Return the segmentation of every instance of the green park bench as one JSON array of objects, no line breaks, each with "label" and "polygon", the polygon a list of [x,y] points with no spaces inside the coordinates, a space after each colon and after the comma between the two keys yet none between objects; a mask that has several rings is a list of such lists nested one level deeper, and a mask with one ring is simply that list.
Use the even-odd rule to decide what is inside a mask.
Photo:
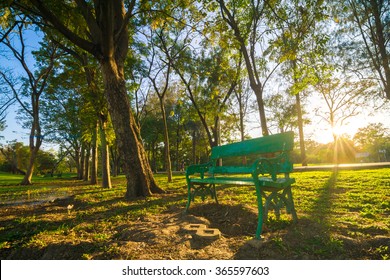
[{"label": "green park bench", "polygon": [[[293,220],[297,221],[297,216],[294,205],[291,189],[291,185],[295,183],[295,179],[290,177],[289,175],[293,168],[289,153],[293,150],[294,144],[294,136],[293,132],[286,132],[243,141],[212,148],[210,159],[208,163],[189,166],[186,170],[186,176],[188,192],[188,199],[186,207],[187,212],[194,197],[199,196],[204,200],[207,196],[211,196],[218,204],[216,189],[216,185],[251,186],[255,187],[257,197],[258,215],[258,221],[256,233],[256,238],[259,239],[262,232],[263,222],[267,220],[268,216],[268,210],[272,208],[275,212],[275,216],[279,217],[281,207],[286,207],[288,213],[291,213]],[[263,196],[265,201],[263,206]]]}]

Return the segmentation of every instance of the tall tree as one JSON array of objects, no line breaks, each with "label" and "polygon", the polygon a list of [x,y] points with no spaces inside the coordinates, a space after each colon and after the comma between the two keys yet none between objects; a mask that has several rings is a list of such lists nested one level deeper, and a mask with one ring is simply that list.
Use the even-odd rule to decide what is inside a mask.
[{"label": "tall tree", "polygon": [[[108,124],[109,118],[108,114],[107,103],[104,97],[101,86],[99,83],[100,72],[98,72],[95,63],[91,62],[88,58],[87,54],[80,55],[76,52],[69,52],[76,58],[78,59],[82,66],[84,71],[88,87],[86,95],[86,99],[88,104],[90,104],[98,121],[98,126],[100,133],[101,155],[102,162],[101,164],[102,180],[101,184],[103,188],[111,188],[110,166],[109,159],[109,148],[107,138]],[[97,134],[96,126],[94,123],[93,134]],[[97,139],[94,139],[96,144],[97,147]],[[96,153],[96,146],[94,149],[95,153]],[[95,162],[97,159],[95,154]],[[93,180],[96,181],[96,178]]]},{"label": "tall tree", "polygon": [[267,22],[267,14],[270,14],[272,10],[272,1],[263,0],[249,1],[234,1],[216,0],[219,6],[219,9],[223,19],[232,31],[237,42],[239,50],[242,54],[244,59],[251,88],[255,94],[259,111],[262,134],[269,135],[263,97],[264,97],[264,90],[266,83],[279,64],[274,65],[271,69],[267,69],[266,46],[264,43],[270,34]]},{"label": "tall tree", "polygon": [[43,121],[42,125],[45,129],[46,132],[45,137],[46,141],[59,144],[61,150],[66,152],[73,160],[75,164],[79,178],[82,173],[81,159],[82,147],[82,135],[83,127],[81,119],[81,106],[80,102],[81,96],[73,87],[69,89],[58,81],[57,80],[62,82],[68,86],[72,84],[70,77],[75,78],[75,75],[66,75],[70,72],[66,71],[56,76],[50,78],[50,86],[44,99],[41,100]]},{"label": "tall tree", "polygon": [[[270,112],[268,119],[268,123],[270,124],[270,128],[273,124],[276,127],[278,132],[284,132],[293,130],[298,127],[297,108],[297,104],[294,102],[292,97],[284,93],[277,93],[265,99],[266,106]],[[283,104],[283,106],[280,105]]]},{"label": "tall tree", "polygon": [[223,50],[217,48],[208,54],[203,53],[198,57],[192,57],[181,67],[174,63],[174,68],[179,75],[187,90],[187,95],[193,106],[206,133],[210,147],[221,145],[221,123],[227,111],[227,107],[228,101],[232,95],[238,80],[239,67],[233,71],[233,66],[227,63],[228,59]]},{"label": "tall tree", "polygon": [[[76,51],[64,45],[64,42],[58,43],[60,48],[70,55],[64,56],[61,61],[62,67],[62,71],[50,79],[50,89],[47,96],[46,120],[45,125],[50,128],[53,134],[67,135],[69,134],[73,135],[77,134],[81,137],[73,138],[68,138],[74,151],[79,150],[80,155],[77,159],[79,177],[88,180],[88,157],[89,145],[92,149],[91,184],[97,184],[97,163],[98,129],[101,128],[100,138],[102,157],[101,165],[102,177],[101,184],[103,188],[111,188],[108,150],[106,137],[106,133],[108,117],[108,112],[102,89],[102,84],[99,69],[94,61],[88,61],[87,55],[80,54]],[[66,140],[59,137],[53,137],[53,140],[60,143]],[[86,157],[83,158],[83,146],[87,152]],[[84,163],[84,176],[81,175],[83,161]]]},{"label": "tall tree", "polygon": [[[23,185],[28,185],[32,184],[32,178],[34,167],[36,157],[43,141],[43,133],[41,128],[40,113],[40,99],[47,86],[47,81],[51,73],[59,55],[58,48],[54,43],[49,40],[44,40],[41,44],[41,49],[33,54],[37,62],[36,66],[38,70],[34,71],[27,61],[27,50],[24,37],[23,23],[24,19],[21,19],[21,22],[16,25],[14,34],[16,37],[11,38],[7,36],[3,39],[3,44],[7,46],[15,58],[20,64],[26,76],[23,80],[21,95],[13,82],[4,72],[0,72],[3,81],[9,86],[22,109],[24,113],[28,116],[27,125],[30,131],[29,137],[30,159],[26,173],[21,183]],[[12,40],[16,40],[20,45],[18,49]],[[26,104],[24,97],[30,99]]]},{"label": "tall tree", "polygon": [[244,141],[246,137],[246,128],[245,124],[249,109],[250,99],[251,94],[250,93],[250,88],[245,81],[247,80],[245,79],[241,79],[238,83],[236,88],[234,90],[234,94],[236,98],[238,110],[238,114],[233,114],[233,116],[238,115],[238,120],[236,120],[236,123],[238,123],[238,128],[240,135],[240,141]]},{"label": "tall tree", "polygon": [[335,74],[334,76],[323,79],[315,86],[326,106],[321,109],[320,108],[316,109],[316,113],[330,126],[334,142],[334,163],[338,163],[338,146],[339,142],[338,140],[343,131],[344,126],[348,124],[349,119],[359,114],[365,99],[365,95],[372,90],[372,83],[369,81],[362,82],[351,79],[351,77],[343,76],[343,78],[337,78]]},{"label": "tall tree", "polygon": [[157,49],[155,45],[155,40],[157,36],[153,36],[154,31],[152,29],[150,39],[151,57],[149,62],[150,64],[149,78],[153,86],[154,90],[158,97],[162,116],[163,124],[164,139],[165,159],[165,165],[167,173],[168,182],[172,182],[172,168],[170,150],[170,144],[167,117],[165,106],[165,102],[168,90],[171,71],[171,62],[164,63],[164,58],[159,57]]},{"label": "tall tree", "polygon": [[157,185],[150,167],[140,136],[140,132],[133,114],[127,92],[124,68],[129,48],[129,39],[134,30],[134,26],[129,25],[138,13],[139,4],[135,0],[127,1],[125,6],[124,1],[89,1],[81,0],[54,2],[50,2],[38,0],[31,0],[27,4],[24,0],[12,1],[12,6],[27,13],[33,13],[59,32],[76,45],[94,56],[98,61],[102,70],[104,85],[104,92],[107,102],[119,148],[123,155],[123,165],[127,181],[126,199],[138,196],[148,196],[156,192],[164,192]]},{"label": "tall tree", "polygon": [[328,35],[324,31],[326,26],[322,22],[327,18],[326,11],[323,0],[306,0],[304,6],[300,0],[292,0],[290,1],[282,1],[272,10],[276,15],[269,20],[274,26],[278,35],[276,39],[271,42],[274,48],[275,56],[278,62],[283,62],[282,72],[289,83],[289,93],[295,96],[296,104],[295,110],[298,118],[298,125],[301,157],[303,166],[307,165],[305,146],[302,103],[302,98],[304,98],[305,89],[316,83],[315,68],[312,63],[321,59],[326,53],[326,44]]},{"label": "tall tree", "polygon": [[191,37],[192,29],[187,29],[186,26],[180,26],[175,30],[163,30],[157,34],[159,37],[159,47],[168,62],[175,71],[184,85],[186,90],[187,96],[198,116],[200,121],[204,128],[209,142],[210,148],[219,145],[221,141],[221,123],[223,116],[226,112],[228,102],[238,81],[240,72],[240,64],[233,50],[227,47],[225,41],[225,47],[215,46],[218,42],[203,38],[202,43],[203,49],[199,51],[189,48],[193,42]]}]

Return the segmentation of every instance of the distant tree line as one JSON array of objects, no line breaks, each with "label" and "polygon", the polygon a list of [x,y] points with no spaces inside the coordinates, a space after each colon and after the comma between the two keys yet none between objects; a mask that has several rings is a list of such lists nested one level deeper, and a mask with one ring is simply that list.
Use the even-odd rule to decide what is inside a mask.
[{"label": "distant tree line", "polygon": [[[339,148],[339,163],[346,163],[377,162],[390,161],[390,132],[380,123],[374,123],[359,130],[352,138],[347,135],[341,135],[338,142]],[[172,143],[172,156],[173,170],[178,171],[183,171],[186,166],[195,162],[202,162],[207,161],[208,154],[206,142],[199,142],[194,152],[191,143],[193,139],[189,133],[188,135],[181,135],[179,140],[175,136],[171,137]],[[36,159],[35,175],[46,176],[55,176],[64,173],[78,173],[78,165],[72,155],[55,151],[44,151],[40,150]],[[25,174],[27,169],[30,155],[29,148],[22,143],[14,141],[6,145],[0,146],[0,171],[16,174]],[[143,136],[151,163],[153,172],[161,172],[166,170],[163,140],[163,133],[159,128],[161,125],[161,120],[157,117],[153,120],[148,120],[149,123],[145,123],[146,130],[148,134]],[[333,162],[334,141],[326,144],[316,142],[312,140],[306,141],[308,163],[313,164],[328,164]],[[117,174],[121,172],[121,165],[119,159],[119,167],[112,157],[109,165],[118,169],[114,172]],[[296,163],[301,161],[299,149],[296,149],[291,157]],[[169,119],[169,128],[173,129],[177,125],[176,120]],[[150,138],[151,135],[157,136],[154,139]]]}]

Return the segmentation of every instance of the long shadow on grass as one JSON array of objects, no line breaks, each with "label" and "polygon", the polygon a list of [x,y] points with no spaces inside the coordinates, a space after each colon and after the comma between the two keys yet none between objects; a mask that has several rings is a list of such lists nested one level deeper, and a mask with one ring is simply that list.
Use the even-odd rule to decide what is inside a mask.
[{"label": "long shadow on grass", "polygon": [[[148,214],[153,214],[153,212],[159,212],[169,205],[176,205],[181,204],[184,208],[185,204],[185,195],[180,193],[171,193],[166,195],[159,195],[149,198],[137,198],[130,201],[125,200],[123,197],[116,197],[89,204],[85,204],[78,208],[75,207],[74,211],[75,213],[79,212],[84,219],[90,218],[95,219],[99,217],[106,219],[119,215],[127,215],[130,217],[137,217]],[[102,209],[100,210],[94,210],[96,209]]]},{"label": "long shadow on grass", "polygon": [[312,207],[308,209],[308,213],[311,219],[324,226],[328,226],[330,216],[332,211],[332,195],[334,191],[336,185],[338,174],[338,170],[334,169],[331,175],[324,185],[320,188],[318,192],[318,196],[313,202]]},{"label": "long shadow on grass", "polygon": [[89,253],[93,253],[100,245],[93,242],[87,242],[83,241],[76,244],[74,244],[71,242],[62,242],[50,244],[46,247],[39,248],[37,247],[19,247],[12,251],[5,257],[1,255],[1,259],[5,259],[40,260],[80,260],[87,257]]},{"label": "long shadow on grass", "polygon": [[273,229],[273,224],[268,221],[268,230],[264,234],[264,240],[257,242],[246,242],[238,251],[235,256],[236,259],[328,259],[349,258],[345,254],[342,242],[331,237],[329,233],[330,221],[332,213],[333,198],[332,198],[336,183],[338,173],[335,169],[324,185],[320,186],[317,191],[317,196],[313,200],[311,207],[305,211],[305,215],[299,216],[299,208],[298,211],[298,224],[292,224],[279,228]]},{"label": "long shadow on grass", "polygon": [[0,244],[5,245],[0,250],[0,259],[40,259],[41,257],[40,248],[36,248],[25,246],[38,235],[43,232],[57,232],[63,230],[65,231],[70,228],[73,227],[74,223],[71,219],[67,219],[58,221],[52,221],[40,220],[36,217],[34,220],[26,221],[20,218],[2,223],[3,225],[0,231]]}]

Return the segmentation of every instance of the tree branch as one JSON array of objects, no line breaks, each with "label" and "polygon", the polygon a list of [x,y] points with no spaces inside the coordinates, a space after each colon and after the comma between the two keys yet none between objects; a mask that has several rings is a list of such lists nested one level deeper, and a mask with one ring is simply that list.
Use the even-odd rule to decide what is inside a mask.
[{"label": "tree branch", "polygon": [[76,45],[90,53],[96,57],[100,57],[101,54],[98,51],[95,44],[80,37],[68,28],[60,21],[58,16],[57,16],[43,4],[41,0],[31,0],[31,3],[39,10],[40,14],[37,15],[41,17],[45,20],[49,22],[61,33],[68,39]]}]

